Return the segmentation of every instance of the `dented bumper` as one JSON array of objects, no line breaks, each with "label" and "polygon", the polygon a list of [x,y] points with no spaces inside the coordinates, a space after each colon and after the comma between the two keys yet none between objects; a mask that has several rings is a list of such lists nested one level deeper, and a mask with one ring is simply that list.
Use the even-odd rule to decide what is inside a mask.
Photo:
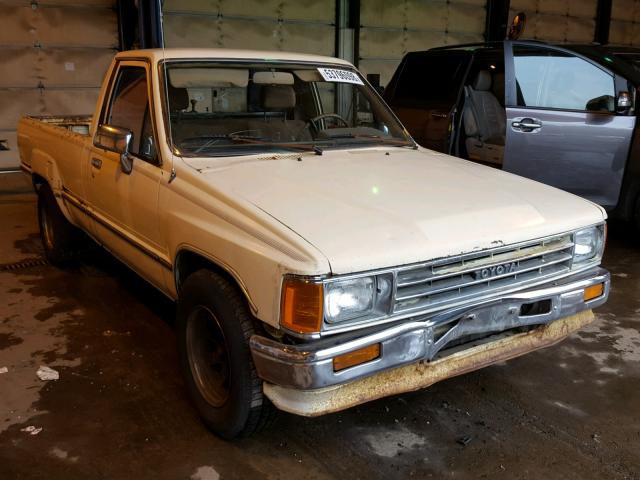
[{"label": "dented bumper", "polygon": [[[608,298],[610,279],[608,272],[599,268],[583,274],[506,296],[498,300],[443,312],[427,318],[416,318],[398,325],[349,336],[341,336],[300,345],[285,345],[261,336],[253,336],[251,340],[252,355],[259,375],[265,382],[265,393],[279,409],[302,415],[312,416],[337,411],[381,397],[426,387],[438,381],[470,371],[556,343],[592,320],[591,309],[603,304]],[[380,355],[374,360],[339,371],[334,370],[334,358],[374,344],[380,344]],[[603,294],[589,301],[584,300],[585,288],[599,284],[604,284]]]}]

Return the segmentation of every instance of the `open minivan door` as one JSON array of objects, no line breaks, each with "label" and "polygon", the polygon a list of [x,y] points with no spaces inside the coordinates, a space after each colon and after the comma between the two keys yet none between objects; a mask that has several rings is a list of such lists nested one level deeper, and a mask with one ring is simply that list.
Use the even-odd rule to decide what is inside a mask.
[{"label": "open minivan door", "polygon": [[531,42],[505,41],[506,141],[503,169],[507,171],[551,185],[589,199],[609,209],[615,207],[618,202],[631,140],[633,135],[635,120],[625,80],[587,58],[565,49]]},{"label": "open minivan door", "polygon": [[472,58],[472,52],[464,50],[443,50],[433,49],[425,52],[411,52],[405,56],[384,92],[383,98],[394,111],[417,143],[427,148],[445,153],[451,153],[451,136],[456,115],[456,107],[462,93],[462,86]]}]

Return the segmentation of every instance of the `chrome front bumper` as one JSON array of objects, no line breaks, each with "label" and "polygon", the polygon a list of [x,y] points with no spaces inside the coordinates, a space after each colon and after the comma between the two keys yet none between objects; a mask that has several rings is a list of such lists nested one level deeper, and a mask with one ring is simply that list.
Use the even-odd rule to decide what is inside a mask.
[{"label": "chrome front bumper", "polygon": [[[555,321],[601,305],[607,301],[610,287],[610,275],[605,269],[596,269],[538,287],[509,294],[499,299],[440,312],[427,318],[418,317],[390,327],[386,326],[380,329],[341,335],[298,345],[287,345],[262,336],[254,335],[250,342],[253,359],[259,376],[268,383],[288,388],[303,390],[313,390],[343,384],[373,375],[386,370],[421,361],[430,361],[445,358],[452,343],[466,338],[472,339],[508,331],[518,332],[517,327],[549,325]],[[333,358],[377,343],[381,344],[380,356],[374,360],[339,371],[334,371]],[[584,288],[604,282],[604,294],[588,302],[584,302]],[[463,344],[451,349],[457,351],[464,348]]]}]

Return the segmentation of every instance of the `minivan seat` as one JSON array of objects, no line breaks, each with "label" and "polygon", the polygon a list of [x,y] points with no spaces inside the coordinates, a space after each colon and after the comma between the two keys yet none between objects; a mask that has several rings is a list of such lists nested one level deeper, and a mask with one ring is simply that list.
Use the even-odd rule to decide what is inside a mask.
[{"label": "minivan seat", "polygon": [[492,83],[491,74],[488,70],[480,70],[472,86],[465,86],[465,104],[463,112],[463,119],[466,138],[465,142],[469,159],[501,165],[504,151],[506,128],[506,112],[491,90]]}]

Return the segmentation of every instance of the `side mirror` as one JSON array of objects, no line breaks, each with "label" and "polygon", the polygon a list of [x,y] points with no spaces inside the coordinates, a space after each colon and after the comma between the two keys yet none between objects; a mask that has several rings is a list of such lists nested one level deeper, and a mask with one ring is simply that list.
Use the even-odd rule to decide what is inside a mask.
[{"label": "side mirror", "polygon": [[107,125],[99,125],[93,142],[96,147],[119,154],[121,169],[125,174],[131,174],[133,166],[133,159],[129,152],[134,134],[129,130],[124,128]]},{"label": "side mirror", "polygon": [[619,92],[616,104],[617,110],[620,113],[626,113],[632,106],[632,102],[631,97],[629,92],[625,91]]},{"label": "side mirror", "polygon": [[602,95],[602,96],[594,98],[588,101],[586,105],[586,110],[594,112],[614,112],[614,108],[615,100],[613,96],[607,95]]}]

